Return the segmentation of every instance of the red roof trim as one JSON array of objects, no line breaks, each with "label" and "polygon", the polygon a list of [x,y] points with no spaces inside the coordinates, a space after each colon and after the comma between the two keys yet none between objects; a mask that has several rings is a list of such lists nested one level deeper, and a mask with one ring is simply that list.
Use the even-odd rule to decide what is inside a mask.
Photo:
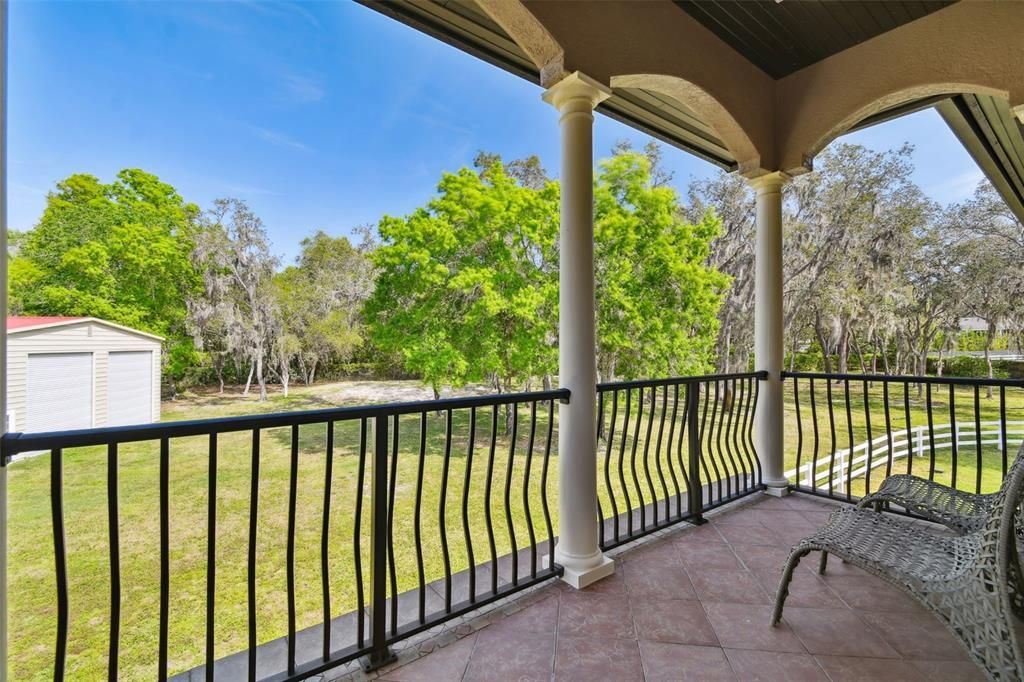
[{"label": "red roof trim", "polygon": [[84,317],[48,316],[14,316],[7,317],[6,324],[7,330],[38,326],[80,320],[89,319]]}]

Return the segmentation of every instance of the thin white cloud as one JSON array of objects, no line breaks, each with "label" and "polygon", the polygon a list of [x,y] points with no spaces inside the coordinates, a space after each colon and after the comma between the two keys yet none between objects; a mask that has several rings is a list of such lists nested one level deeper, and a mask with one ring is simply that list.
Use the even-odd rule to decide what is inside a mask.
[{"label": "thin white cloud", "polygon": [[960,173],[942,182],[928,186],[925,190],[928,195],[944,204],[961,201],[970,197],[979,183],[985,178],[984,174],[980,169],[975,167]]},{"label": "thin white cloud", "polygon": [[322,100],[325,94],[324,88],[317,79],[296,74],[286,74],[283,79],[283,88],[287,99],[291,101],[297,101],[303,103],[314,103]]},{"label": "thin white cloud", "polygon": [[309,147],[300,141],[296,140],[285,133],[256,126],[251,127],[254,136],[270,144],[284,148],[302,151],[310,151]]},{"label": "thin white cloud", "polygon": [[265,2],[261,0],[235,0],[240,4],[252,11],[279,18],[297,17],[315,28],[320,28],[319,19],[300,2]]}]

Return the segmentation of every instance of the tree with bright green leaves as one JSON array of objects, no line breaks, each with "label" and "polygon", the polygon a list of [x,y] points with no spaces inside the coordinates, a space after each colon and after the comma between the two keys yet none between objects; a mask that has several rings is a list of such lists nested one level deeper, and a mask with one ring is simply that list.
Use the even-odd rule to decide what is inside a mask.
[{"label": "tree with bright green leaves", "polygon": [[89,174],[75,174],[60,182],[48,196],[45,211],[36,227],[18,238],[17,254],[10,261],[10,309],[20,314],[94,316],[166,337],[166,368],[171,379],[184,373],[196,358],[185,328],[186,300],[197,288],[200,280],[190,260],[200,212],[195,205],[185,202],[173,187],[153,175],[137,169],[125,169],[109,184]]},{"label": "tree with bright green leaves", "polygon": [[558,188],[549,181],[540,189],[528,189],[508,175],[499,160],[479,174],[468,168],[442,176],[435,199],[405,218],[384,217],[378,225],[381,243],[372,256],[378,272],[375,289],[367,302],[364,314],[372,342],[383,352],[400,354],[407,369],[421,376],[438,397],[444,384],[461,385],[472,382],[487,382],[500,392],[555,370],[557,360],[553,335],[553,321],[557,319],[557,276],[555,272],[558,213]]},{"label": "tree with bright green leaves", "polygon": [[597,361],[602,380],[613,380],[619,377],[672,376],[706,372],[713,366],[719,324],[717,314],[730,279],[707,264],[710,242],[720,233],[720,222],[713,212],[705,212],[697,221],[687,221],[674,188],[652,182],[650,156],[625,150],[599,163],[595,189],[595,266],[597,317]]},{"label": "tree with bright green leaves", "polygon": [[[558,241],[559,193],[556,181],[515,180],[499,158],[487,155],[490,165],[477,174],[468,169],[443,176],[436,199],[406,218],[387,217],[378,225],[382,244],[373,255],[379,278],[364,312],[373,343],[383,351],[401,353],[407,369],[422,376],[438,395],[442,385],[486,381],[502,392],[526,384],[532,378],[553,373],[557,367]],[[595,192],[595,261],[597,292],[598,361],[604,378],[704,371],[711,365],[717,330],[717,310],[729,279],[705,265],[709,241],[718,233],[719,223],[710,213],[693,223],[684,219],[674,190],[651,183],[650,164],[645,155],[623,151],[600,165]]]}]

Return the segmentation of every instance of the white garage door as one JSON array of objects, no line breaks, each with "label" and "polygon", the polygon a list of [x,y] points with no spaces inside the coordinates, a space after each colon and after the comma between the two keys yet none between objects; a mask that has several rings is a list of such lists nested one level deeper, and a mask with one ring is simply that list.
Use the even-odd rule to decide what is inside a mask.
[{"label": "white garage door", "polygon": [[132,352],[113,352],[109,353],[108,378],[108,408],[107,423],[111,426],[146,423],[152,422],[153,403],[152,390],[153,357],[150,351]]},{"label": "white garage door", "polygon": [[91,353],[62,353],[58,354],[29,354],[27,367],[26,406],[26,422],[24,430],[30,432],[38,432],[88,428],[92,426],[93,405],[93,362]]}]

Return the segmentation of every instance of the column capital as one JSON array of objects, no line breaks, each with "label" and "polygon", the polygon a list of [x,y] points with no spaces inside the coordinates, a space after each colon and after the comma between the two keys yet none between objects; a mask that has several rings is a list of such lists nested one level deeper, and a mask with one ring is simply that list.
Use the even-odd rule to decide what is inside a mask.
[{"label": "column capital", "polygon": [[780,191],[783,186],[792,180],[792,176],[782,171],[776,171],[753,177],[747,177],[748,181],[758,194],[776,192]]},{"label": "column capital", "polygon": [[606,86],[578,71],[577,71],[569,74],[546,90],[542,96],[543,100],[563,112],[570,108],[575,109],[586,108],[591,110],[612,95],[612,90]]}]

